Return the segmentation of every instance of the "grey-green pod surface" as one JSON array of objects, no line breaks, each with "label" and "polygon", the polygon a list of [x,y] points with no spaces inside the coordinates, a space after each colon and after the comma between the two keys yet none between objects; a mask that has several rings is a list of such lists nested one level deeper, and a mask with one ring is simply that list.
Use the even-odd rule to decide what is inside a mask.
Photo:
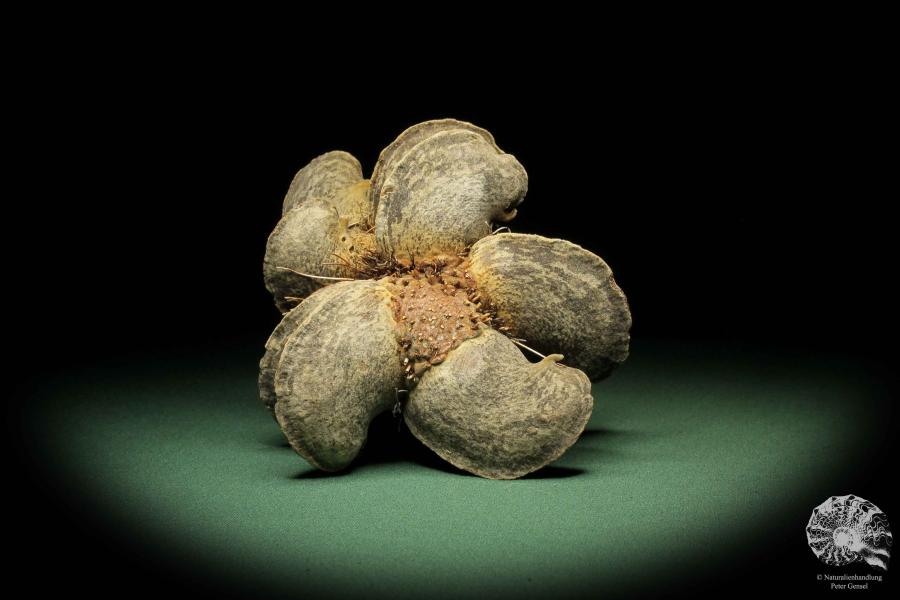
[{"label": "grey-green pod surface", "polygon": [[276,373],[286,341],[290,335],[294,333],[300,324],[304,324],[321,310],[321,308],[345,292],[345,286],[329,286],[319,290],[307,299],[284,315],[269,337],[265,345],[265,352],[260,362],[260,371],[258,381],[258,388],[260,400],[275,417],[275,406],[277,399],[275,388],[275,379]]},{"label": "grey-green pod surface", "polygon": [[446,119],[424,123],[408,129],[382,153],[373,176],[371,191],[371,205],[375,212],[376,240],[381,250],[398,256],[421,257],[442,253],[457,253],[491,232],[492,222],[506,222],[512,219],[527,190],[527,173],[514,156],[501,152],[488,132],[467,123]]},{"label": "grey-green pod surface", "polygon": [[[374,235],[369,229],[369,182],[363,179],[358,161],[346,152],[330,152],[315,159],[297,173],[285,198],[283,215],[268,238],[263,267],[265,285],[274,298],[277,307],[284,313],[309,294],[336,279],[347,275],[347,264],[351,264],[356,256],[374,247]],[[319,277],[301,277],[297,272]]]},{"label": "grey-green pod surface", "polygon": [[283,202],[282,212],[285,214],[295,207],[313,198],[328,200],[333,199],[345,189],[363,180],[362,168],[358,160],[349,153],[342,151],[331,151],[317,157],[297,172],[293,179]]},{"label": "grey-green pod surface", "polygon": [[[375,416],[393,406],[402,372],[398,359],[399,350],[390,305],[390,295],[382,285],[373,281],[340,282],[310,297],[316,305],[285,340],[275,375],[275,415],[291,446],[309,462],[323,470],[339,470],[349,465],[365,443],[370,422]],[[314,297],[326,293],[329,297],[319,302]]]},{"label": "grey-green pod surface", "polygon": [[498,314],[510,327],[512,336],[525,339],[527,344],[543,353],[560,353],[566,357],[566,364],[585,371],[592,380],[606,376],[629,355],[631,316],[626,297],[616,283],[611,270],[601,258],[571,242],[534,235],[504,233],[482,239],[473,246],[471,252],[471,271],[484,295],[494,306]]},{"label": "grey-green pod surface", "polygon": [[593,404],[590,381],[583,372],[557,364],[562,355],[550,355],[538,363],[530,363],[507,337],[489,328],[479,336],[464,342],[450,354],[444,363],[426,372],[418,386],[413,390],[404,414],[405,421],[414,435],[445,460],[460,468],[486,478],[497,479],[517,478],[536,470],[561,456],[578,438],[591,415]]}]

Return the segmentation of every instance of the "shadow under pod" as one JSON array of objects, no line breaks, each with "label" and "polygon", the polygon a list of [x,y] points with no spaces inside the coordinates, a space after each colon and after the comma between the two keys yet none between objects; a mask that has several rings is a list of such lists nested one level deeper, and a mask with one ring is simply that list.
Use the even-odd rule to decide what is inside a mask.
[{"label": "shadow under pod", "polygon": [[548,465],[538,470],[528,474],[519,479],[550,479],[574,477],[583,474],[586,470],[578,468]]},{"label": "shadow under pod", "polygon": [[289,443],[282,433],[279,432],[275,434],[268,435],[260,442],[265,446],[275,448],[283,448],[290,449],[290,445]]},{"label": "shadow under pod", "polygon": [[314,467],[310,467],[310,470],[299,473],[290,478],[299,480],[314,479],[327,479],[339,477],[347,475],[351,473],[353,469],[349,468],[340,471],[332,472],[320,470]]},{"label": "shadow under pod", "polygon": [[587,429],[583,431],[579,439],[600,438],[600,437],[604,438],[649,435],[645,432],[637,431],[636,430],[614,429],[603,427],[597,427],[599,428]]}]

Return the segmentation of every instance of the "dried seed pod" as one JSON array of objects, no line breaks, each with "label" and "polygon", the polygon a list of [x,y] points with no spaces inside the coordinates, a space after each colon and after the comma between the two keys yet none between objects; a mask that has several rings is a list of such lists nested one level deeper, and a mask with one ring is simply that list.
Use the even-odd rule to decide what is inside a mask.
[{"label": "dried seed pod", "polygon": [[294,450],[316,467],[330,471],[342,469],[352,461],[365,443],[369,424],[374,417],[394,405],[397,386],[403,375],[390,300],[390,292],[382,285],[373,281],[340,282],[328,288],[329,297],[288,336],[282,351],[275,378],[276,403],[275,411],[278,422]]},{"label": "dried seed pod", "polygon": [[[370,226],[370,198],[369,194],[370,184],[369,180],[362,180],[336,193],[331,201],[336,207],[341,217],[347,219],[350,230],[358,233],[366,231]],[[374,233],[369,236],[374,240]]]},{"label": "dried seed pod", "polygon": [[581,371],[555,364],[562,356],[553,355],[536,364],[530,363],[505,335],[486,328],[480,336],[468,340],[450,353],[443,362],[426,371],[411,394],[404,412],[405,421],[414,435],[445,460],[460,468],[486,478],[509,479],[520,477],[557,459],[576,441],[589,420],[593,405],[590,380]]},{"label": "dried seed pod", "polygon": [[259,363],[260,369],[258,380],[258,387],[259,399],[275,418],[275,406],[277,399],[275,392],[275,372],[281,355],[285,340],[296,328],[305,316],[304,306],[307,301],[303,301],[300,305],[286,313],[270,335],[265,345],[265,352]]},{"label": "dried seed pod", "polygon": [[265,352],[260,361],[260,371],[258,379],[258,390],[260,400],[275,418],[275,405],[277,401],[277,396],[275,392],[275,375],[286,339],[295,331],[297,327],[318,311],[324,304],[343,292],[343,288],[338,286],[329,286],[319,290],[304,300],[296,307],[286,313],[275,328],[265,344]]},{"label": "dried seed pod", "polygon": [[[326,470],[342,469],[354,459],[365,441],[371,418],[395,405],[399,386],[413,386],[403,413],[412,432],[448,462],[488,478],[517,478],[555,460],[578,438],[593,410],[588,376],[601,377],[627,356],[631,318],[627,303],[603,260],[576,245],[537,236],[491,235],[493,221],[512,220],[527,188],[527,175],[515,158],[500,151],[489,133],[469,123],[444,118],[410,127],[381,153],[369,187],[355,158],[344,152],[330,152],[315,159],[297,174],[285,199],[283,217],[268,240],[264,265],[265,282],[283,313],[304,296],[308,299],[284,317],[270,338],[260,364],[259,397],[274,415],[293,448],[313,465]],[[529,363],[517,347],[548,354],[539,364]],[[584,368],[589,374],[558,364],[562,354],[567,354],[566,364]]]},{"label": "dried seed pod", "polygon": [[332,280],[307,277],[282,269],[289,269],[301,273],[325,277],[339,277],[343,275],[342,267],[325,263],[334,260],[334,252],[339,251],[340,217],[333,205],[324,200],[312,199],[301,204],[284,215],[270,235],[267,244],[263,268],[266,287],[273,296],[277,307],[285,314],[296,303],[285,297],[305,297],[327,284]]},{"label": "dried seed pod", "polygon": [[[375,250],[374,234],[359,225],[358,219],[367,212],[367,182],[363,181],[342,190],[332,200],[308,199],[285,214],[276,226],[268,240],[263,268],[266,287],[273,295],[277,306],[284,314],[296,304],[290,298],[307,296],[317,289],[333,282],[330,278],[353,276],[352,267],[358,255]],[[317,277],[308,277],[283,269],[288,269]]]},{"label": "dried seed pod", "polygon": [[499,150],[488,133],[470,124],[449,120],[424,124],[408,130],[384,152],[373,180],[371,203],[375,210],[375,231],[377,244],[384,252],[403,257],[429,256],[441,253],[456,253],[491,232],[491,221],[507,221],[513,218],[527,190],[527,173],[514,157]]},{"label": "dried seed pod", "polygon": [[377,198],[382,188],[387,171],[403,161],[399,160],[419,143],[428,137],[438,132],[463,129],[479,134],[498,151],[500,151],[496,144],[492,135],[485,130],[470,123],[448,118],[428,121],[413,125],[405,130],[390,144],[381,151],[373,171],[371,179],[372,183],[373,209],[376,208]]},{"label": "dried seed pod", "polygon": [[596,255],[568,241],[524,234],[499,234],[482,239],[473,246],[470,255],[471,271],[477,282],[480,293],[487,297],[513,337],[526,339],[528,345],[545,354],[558,352],[565,356],[567,365],[583,370],[592,379],[606,377],[618,363],[627,359],[630,339],[631,316],[626,298],[617,285],[607,264]]},{"label": "dried seed pod", "polygon": [[287,214],[292,209],[310,199],[332,199],[341,191],[363,180],[362,170],[359,161],[349,153],[342,151],[331,151],[317,157],[297,172],[292,181],[283,202],[283,214]]}]

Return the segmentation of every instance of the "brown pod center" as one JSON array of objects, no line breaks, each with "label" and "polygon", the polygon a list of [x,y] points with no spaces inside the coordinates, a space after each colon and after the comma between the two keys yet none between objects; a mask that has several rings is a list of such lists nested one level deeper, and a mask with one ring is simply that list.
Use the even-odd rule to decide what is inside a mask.
[{"label": "brown pod center", "polygon": [[392,305],[401,349],[400,359],[404,368],[406,387],[412,387],[429,367],[443,362],[449,352],[466,340],[478,335],[481,324],[492,325],[493,317],[489,308],[480,298],[475,281],[468,271],[468,261],[458,257],[441,257],[425,262],[421,262],[403,272],[385,279],[393,291]]}]

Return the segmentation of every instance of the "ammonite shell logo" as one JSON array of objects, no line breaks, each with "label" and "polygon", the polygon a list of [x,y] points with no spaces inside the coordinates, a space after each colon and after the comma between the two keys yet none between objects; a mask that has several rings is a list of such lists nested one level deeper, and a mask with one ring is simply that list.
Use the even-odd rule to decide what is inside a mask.
[{"label": "ammonite shell logo", "polygon": [[892,542],[892,536],[886,515],[872,503],[862,498],[852,495],[845,496],[833,496],[814,509],[806,529],[809,546],[813,552],[823,563],[834,566],[842,566],[857,562],[864,562],[878,569],[887,570]]}]

